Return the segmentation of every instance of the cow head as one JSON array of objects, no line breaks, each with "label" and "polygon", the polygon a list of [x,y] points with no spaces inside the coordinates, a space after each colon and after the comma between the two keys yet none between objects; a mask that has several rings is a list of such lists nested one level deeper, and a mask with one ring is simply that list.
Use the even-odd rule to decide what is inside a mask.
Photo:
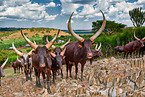
[{"label": "cow head", "polygon": [[77,40],[81,42],[80,44],[79,42],[79,45],[86,49],[87,53],[87,57],[88,59],[92,58],[93,55],[91,51],[92,45],[92,43],[94,40],[95,39],[99,36],[104,29],[106,24],[106,20],[104,15],[102,11],[101,12],[103,16],[103,23],[101,27],[93,36],[88,39],[85,39],[81,37],[74,32],[71,27],[71,18],[73,14],[73,12],[71,15],[68,22],[68,30],[71,34],[71,35],[77,39]]},{"label": "cow head", "polygon": [[135,38],[139,44],[139,46],[144,47],[144,41],[145,37],[141,39],[137,38],[135,34],[135,33],[134,31],[134,36]]},{"label": "cow head", "polygon": [[100,47],[101,49],[101,43],[100,41],[100,45],[97,49],[98,44],[97,43],[95,49],[98,57],[99,57],[103,56],[103,52],[102,54]]},{"label": "cow head", "polygon": [[12,43],[13,50],[19,55],[22,60],[19,60],[17,56],[17,59],[20,63],[21,61],[22,67],[24,63],[24,66],[27,66],[29,62],[30,55],[32,54],[33,48],[29,53],[25,54],[27,53],[22,53],[16,49],[16,47],[14,45],[14,40]]},{"label": "cow head", "polygon": [[24,35],[22,31],[21,32],[22,35],[29,45],[34,49],[33,52],[33,53],[38,55],[39,59],[39,66],[41,67],[45,67],[45,61],[47,56],[46,56],[49,51],[49,49],[55,41],[60,31],[59,29],[58,32],[54,38],[47,44],[45,46],[41,47],[32,42]]},{"label": "cow head", "polygon": [[4,77],[5,76],[3,72],[3,69],[6,64],[8,60],[8,57],[5,62],[4,62],[0,68],[0,77]]},{"label": "cow head", "polygon": [[62,62],[64,54],[66,50],[66,47],[63,51],[62,50],[60,54],[56,54],[51,52],[51,55],[54,57],[57,64],[60,69],[62,69]]}]

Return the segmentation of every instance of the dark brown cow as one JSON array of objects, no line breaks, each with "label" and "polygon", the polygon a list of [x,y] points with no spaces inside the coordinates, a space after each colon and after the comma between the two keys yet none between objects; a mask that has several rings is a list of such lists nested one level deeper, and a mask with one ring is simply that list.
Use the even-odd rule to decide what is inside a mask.
[{"label": "dark brown cow", "polygon": [[129,53],[135,53],[136,50],[137,52],[141,49],[140,48],[144,46],[143,41],[145,38],[145,37],[141,39],[140,39],[135,36],[135,32],[134,31],[134,36],[136,40],[131,42],[130,42],[124,46],[124,58],[128,56]]},{"label": "dark brown cow", "polygon": [[117,52],[124,52],[124,46],[116,46],[115,48],[114,46],[115,55],[117,55]]},{"label": "dark brown cow", "polygon": [[6,64],[8,60],[8,57],[5,62],[1,65],[0,70],[0,87],[1,85],[1,77],[4,77],[5,76],[3,72],[3,69]]},{"label": "dark brown cow", "polygon": [[103,52],[102,54],[100,47],[101,49],[101,42],[100,45],[97,49],[97,47],[98,43],[95,48],[96,49],[91,49],[93,55],[91,59],[90,58],[90,63],[92,66],[92,61],[97,58],[103,56]]},{"label": "dark brown cow", "polygon": [[74,37],[79,41],[73,42],[71,42],[71,43],[67,45],[65,55],[67,57],[65,57],[67,69],[67,79],[68,77],[68,68],[70,71],[70,77],[72,77],[71,74],[71,68],[69,64],[69,60],[70,62],[74,62],[75,64],[75,70],[76,76],[75,74],[75,79],[77,79],[78,68],[78,64],[80,61],[81,65],[81,78],[82,82],[84,80],[83,77],[83,72],[84,66],[86,62],[87,59],[91,59],[93,55],[91,50],[92,46],[92,43],[94,40],[95,39],[99,36],[104,29],[106,24],[105,16],[104,15],[102,11],[101,12],[103,15],[103,23],[101,27],[93,36],[88,39],[84,39],[78,35],[72,30],[71,25],[71,18],[73,14],[73,12],[71,15],[68,22],[68,30],[71,34]]},{"label": "dark brown cow", "polygon": [[34,48],[33,54],[34,53],[33,55],[32,53],[32,64],[35,69],[36,81],[36,86],[41,87],[40,78],[40,73],[42,72],[43,79],[45,91],[46,89],[46,82],[45,73],[47,76],[47,92],[50,93],[51,93],[50,86],[50,74],[52,63],[52,61],[49,53],[49,49],[55,41],[60,31],[59,29],[58,32],[54,38],[49,43],[42,47],[39,46],[30,41],[22,32],[21,30],[21,33],[22,35],[29,45],[33,48]]},{"label": "dark brown cow", "polygon": [[[69,41],[70,43],[70,37],[69,40],[63,45],[59,47],[57,47],[53,45],[52,46],[53,50],[54,48],[53,52],[54,50],[54,54],[52,53],[50,54],[54,57],[55,61],[52,63],[55,64],[54,67],[56,64],[57,68],[52,68],[52,72],[53,71],[58,71],[58,75],[59,73],[59,68],[61,71],[61,75],[63,79],[62,65],[62,61],[64,60],[64,56],[65,50],[62,49],[67,45],[68,45]],[[46,40],[49,44],[48,38],[47,36]],[[53,74],[57,74],[54,72],[53,72]],[[54,81],[54,76],[53,78],[53,83]],[[56,69],[58,70],[53,70]]]},{"label": "dark brown cow", "polygon": [[[32,81],[31,73],[33,68],[32,67],[32,63],[31,65],[32,61],[32,60],[30,56],[31,56],[33,48],[29,53],[25,54],[27,53],[22,53],[16,49],[16,47],[14,45],[14,40],[12,43],[13,50],[20,56],[22,60],[21,59],[21,63],[24,67],[24,72],[26,77],[26,81],[31,80]],[[17,58],[17,60],[18,60],[18,59]]]},{"label": "dark brown cow", "polygon": [[20,69],[21,69],[21,73],[23,73],[23,65],[21,64],[21,60],[18,59],[18,55],[17,57],[17,60],[15,62],[11,62],[11,66],[13,67],[14,71],[14,73],[16,73],[16,69],[18,69],[19,74],[20,73]]},{"label": "dark brown cow", "polygon": [[145,39],[144,41],[144,47],[141,47],[139,51],[139,58],[141,53],[142,58],[145,52]]}]

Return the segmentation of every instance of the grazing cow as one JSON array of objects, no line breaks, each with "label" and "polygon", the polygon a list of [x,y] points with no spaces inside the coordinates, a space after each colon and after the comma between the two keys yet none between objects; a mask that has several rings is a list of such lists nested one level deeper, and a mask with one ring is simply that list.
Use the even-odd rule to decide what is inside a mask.
[{"label": "grazing cow", "polygon": [[143,45],[144,43],[144,47],[141,47],[139,51],[139,58],[141,53],[142,57],[143,57],[145,50],[145,39]]},{"label": "grazing cow", "polygon": [[[53,45],[52,46],[53,50],[54,48],[54,54],[52,53],[50,54],[54,57],[55,61],[53,63],[57,65],[57,69],[58,73],[60,68],[61,71],[61,75],[63,79],[62,65],[62,61],[64,60],[63,56],[64,57],[65,50],[62,49],[67,45],[68,45],[69,41],[70,43],[70,37],[69,40],[63,45],[59,47],[57,47]],[[48,38],[47,36],[46,40],[48,44],[49,43]],[[53,70],[51,71],[56,71],[54,69],[55,69],[54,67]]]},{"label": "grazing cow", "polygon": [[14,40],[12,43],[13,50],[20,56],[22,60],[21,61],[22,66],[24,66],[24,72],[26,77],[26,81],[31,80],[32,81],[31,73],[33,68],[32,67],[32,63],[31,65],[32,61],[32,60],[30,56],[32,53],[33,48],[29,53],[25,54],[27,53],[22,53],[16,49],[16,47],[14,45]]},{"label": "grazing cow", "polygon": [[8,60],[8,57],[5,62],[1,65],[0,70],[0,87],[1,85],[1,77],[4,77],[5,76],[3,72],[3,69],[6,64]]},{"label": "grazing cow", "polygon": [[128,53],[132,54],[130,53],[135,53],[136,50],[138,52],[140,49],[140,48],[144,46],[143,41],[145,38],[145,37],[141,39],[140,39],[135,36],[135,32],[134,31],[134,36],[136,40],[131,42],[130,42],[124,46],[124,58],[128,56]]},{"label": "grazing cow", "polygon": [[11,66],[13,67],[14,71],[14,73],[16,73],[16,69],[18,69],[19,71],[18,71],[20,74],[20,68],[21,69],[21,73],[23,73],[23,68],[22,70],[23,66],[21,63],[21,60],[18,59],[18,55],[17,57],[17,60],[15,62],[11,62]]},{"label": "grazing cow", "polygon": [[101,48],[101,42],[100,45],[97,49],[98,44],[96,44],[95,50],[93,49],[91,49],[93,55],[91,59],[90,58],[90,63],[92,66],[92,61],[97,58],[103,56],[103,55],[100,48]]},{"label": "grazing cow", "polygon": [[115,55],[117,55],[117,52],[124,52],[124,46],[116,46],[115,48],[114,46]]},{"label": "grazing cow", "polygon": [[49,43],[42,47],[39,46],[30,41],[23,33],[21,30],[21,33],[23,37],[32,48],[34,48],[34,51],[31,53],[33,53],[32,56],[32,64],[35,70],[36,80],[36,85],[37,87],[41,87],[40,78],[40,73],[42,72],[43,79],[45,91],[46,89],[46,82],[45,73],[47,76],[47,92],[50,93],[51,93],[50,86],[50,74],[52,63],[51,57],[49,53],[49,49],[55,41],[60,31],[59,29],[58,32],[54,38]]},{"label": "grazing cow", "polygon": [[95,39],[99,36],[104,29],[106,24],[105,16],[104,15],[102,11],[101,12],[103,15],[103,23],[101,27],[93,36],[88,39],[85,39],[81,37],[74,32],[71,27],[71,18],[73,14],[73,12],[71,15],[68,22],[68,30],[71,34],[74,37],[79,41],[73,42],[71,42],[71,43],[67,45],[65,54],[66,58],[65,56],[66,63],[67,77],[68,79],[68,68],[70,71],[70,77],[72,77],[71,74],[71,67],[69,63],[69,61],[72,62],[76,63],[75,64],[75,70],[76,76],[75,74],[75,79],[77,79],[78,68],[78,64],[80,61],[81,65],[81,81],[84,81],[83,76],[83,72],[84,66],[86,62],[87,59],[91,59],[93,55],[91,50],[92,46],[92,43],[94,40]]}]

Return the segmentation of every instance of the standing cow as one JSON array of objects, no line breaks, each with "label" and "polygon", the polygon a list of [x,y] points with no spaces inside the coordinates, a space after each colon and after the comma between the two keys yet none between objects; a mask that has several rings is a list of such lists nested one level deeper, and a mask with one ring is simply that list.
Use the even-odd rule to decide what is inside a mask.
[{"label": "standing cow", "polygon": [[21,60],[18,59],[18,55],[17,57],[17,60],[15,62],[11,62],[11,66],[13,67],[14,71],[14,73],[16,73],[16,69],[18,69],[19,74],[20,73],[20,69],[21,69],[21,73],[23,73],[23,68],[22,70],[23,66],[21,63]]},{"label": "standing cow", "polygon": [[21,30],[21,33],[23,37],[32,48],[34,48],[34,51],[31,53],[33,53],[32,56],[32,64],[35,70],[36,80],[36,85],[37,87],[41,87],[40,78],[40,73],[42,72],[43,79],[44,85],[45,90],[46,88],[46,80],[45,73],[47,76],[47,92],[50,93],[51,93],[50,86],[50,74],[52,63],[51,57],[49,53],[49,49],[55,41],[60,31],[59,29],[58,32],[54,38],[49,43],[42,47],[39,46],[30,41],[23,33]]},{"label": "standing cow", "polygon": [[30,56],[31,56],[33,48],[29,53],[25,54],[27,53],[22,53],[16,49],[16,47],[14,45],[14,40],[12,43],[13,50],[22,58],[21,63],[22,66],[24,66],[24,70],[26,78],[26,81],[31,80],[32,81],[31,73],[33,68],[32,67],[32,63],[31,65],[32,61],[32,60]]},{"label": "standing cow", "polygon": [[98,44],[96,44],[95,50],[93,49],[91,49],[93,55],[91,59],[90,60],[90,65],[92,65],[92,61],[97,58],[103,56],[103,52],[102,54],[100,47],[101,49],[101,42],[100,45],[97,49]]},{"label": "standing cow", "polygon": [[142,58],[145,52],[145,39],[143,45],[144,43],[144,46],[140,48],[139,53],[139,58],[141,53]]},{"label": "standing cow", "polygon": [[[57,47],[53,45],[52,44],[52,48],[55,49],[53,51],[55,52],[50,54],[54,57],[55,61],[53,63],[57,65],[57,67],[52,69],[54,70],[52,71],[56,71],[53,69],[57,69],[56,72],[57,70],[59,74],[59,68],[61,71],[61,77],[63,78],[62,66],[62,62],[63,62],[65,55],[64,57],[65,49],[63,51],[63,49],[67,44],[68,46],[69,41],[70,43],[70,37],[69,40],[63,45],[59,47]],[[48,38],[47,36],[46,40],[48,44],[49,43]]]},{"label": "standing cow", "polygon": [[71,18],[73,14],[73,12],[71,15],[68,22],[68,30],[71,34],[74,37],[79,41],[73,42],[71,42],[71,43],[67,45],[65,54],[66,58],[65,56],[67,71],[67,79],[68,77],[68,68],[70,71],[70,77],[72,77],[71,72],[71,67],[69,63],[69,61],[72,62],[76,63],[75,64],[75,70],[76,76],[75,74],[75,79],[77,79],[78,68],[78,64],[80,61],[81,65],[81,81],[84,81],[83,76],[83,72],[84,66],[86,62],[87,59],[91,59],[93,55],[91,50],[92,46],[92,43],[94,40],[95,39],[99,36],[104,29],[106,24],[105,16],[104,15],[102,11],[101,12],[103,15],[103,23],[101,27],[93,36],[88,39],[85,39],[81,37],[74,32],[71,27]]},{"label": "standing cow", "polygon": [[135,32],[134,31],[134,36],[136,40],[131,42],[130,42],[124,46],[124,58],[128,56],[129,52],[131,54],[132,52],[134,57],[135,50],[137,53],[140,49],[140,48],[144,46],[143,41],[145,38],[145,37],[141,39],[140,39],[135,36]]},{"label": "standing cow", "polygon": [[6,64],[8,60],[8,57],[5,62],[4,62],[0,68],[0,87],[1,85],[1,77],[4,77],[5,76],[3,72],[3,69]]}]

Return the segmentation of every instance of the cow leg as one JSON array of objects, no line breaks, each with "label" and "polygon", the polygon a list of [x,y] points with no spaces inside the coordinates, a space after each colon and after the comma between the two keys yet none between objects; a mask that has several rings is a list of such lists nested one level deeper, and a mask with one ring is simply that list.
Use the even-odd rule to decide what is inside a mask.
[{"label": "cow leg", "polygon": [[14,73],[16,73],[16,68],[14,68]]},{"label": "cow leg", "polygon": [[75,78],[77,81],[77,77],[78,69],[78,63],[75,63],[75,73],[76,73]]},{"label": "cow leg", "polygon": [[90,59],[90,65],[92,65],[92,59]]},{"label": "cow leg", "polygon": [[38,70],[38,87],[42,88],[42,86],[40,80],[40,72]]},{"label": "cow leg", "polygon": [[45,73],[42,71],[43,80],[44,84],[44,88],[46,89],[46,80]]},{"label": "cow leg", "polygon": [[50,77],[50,73],[51,69],[48,69],[50,70],[46,70],[48,71],[47,76],[47,92],[50,93],[51,93],[50,86],[50,79],[51,81]]},{"label": "cow leg", "polygon": [[61,74],[62,80],[64,78],[62,68],[61,70]]},{"label": "cow leg", "polygon": [[25,68],[24,73],[25,71],[26,81],[28,81],[28,74],[26,69]]},{"label": "cow leg", "polygon": [[30,68],[30,79],[29,77],[30,81],[32,81],[31,73],[32,73],[33,68]]},{"label": "cow leg", "polygon": [[34,68],[36,79],[36,87],[38,87],[38,73],[37,69]]},{"label": "cow leg", "polygon": [[84,81],[83,76],[83,71],[85,63],[84,61],[82,64],[81,62],[81,81]]},{"label": "cow leg", "polygon": [[1,76],[0,78],[0,87],[1,85]]},{"label": "cow leg", "polygon": [[68,78],[68,71],[69,63],[70,62],[66,61],[66,70],[67,74],[66,78]]},{"label": "cow leg", "polygon": [[72,77],[71,72],[73,64],[68,65],[70,66],[69,68],[70,74],[71,79]]},{"label": "cow leg", "polygon": [[21,66],[21,74],[23,74],[23,68]]},{"label": "cow leg", "polygon": [[53,84],[55,84],[55,80],[56,72],[53,71]]}]

